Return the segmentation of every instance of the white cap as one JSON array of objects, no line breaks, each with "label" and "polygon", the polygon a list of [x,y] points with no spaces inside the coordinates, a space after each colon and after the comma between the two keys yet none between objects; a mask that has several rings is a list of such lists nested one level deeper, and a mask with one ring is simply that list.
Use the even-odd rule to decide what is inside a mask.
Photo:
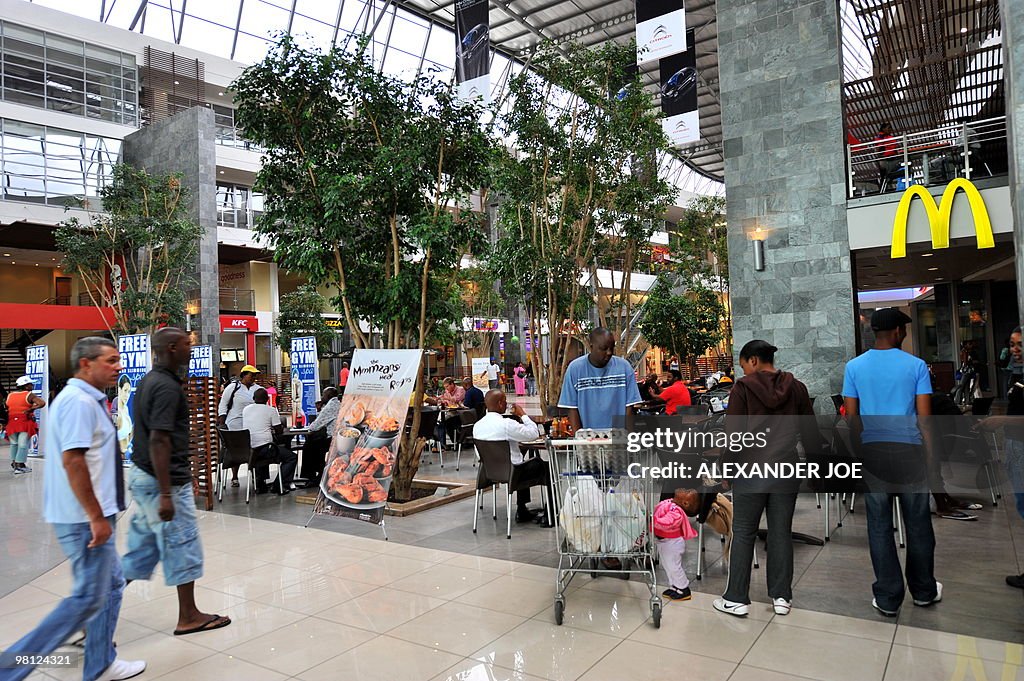
[{"label": "white cap", "polygon": [[20,387],[24,385],[28,385],[33,384],[33,379],[27,375],[23,375],[16,380],[16,386]]}]

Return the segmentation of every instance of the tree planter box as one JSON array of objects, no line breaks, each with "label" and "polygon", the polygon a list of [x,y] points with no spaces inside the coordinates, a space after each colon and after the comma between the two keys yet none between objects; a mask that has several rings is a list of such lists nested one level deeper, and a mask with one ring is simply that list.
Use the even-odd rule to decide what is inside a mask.
[{"label": "tree planter box", "polygon": [[[438,478],[428,479],[414,478],[413,489],[428,491],[429,495],[404,503],[388,502],[385,515],[402,517],[433,509],[460,500],[475,496],[475,481]],[[307,504],[311,505],[315,503],[319,490],[313,489],[295,495],[296,503]],[[434,496],[433,491],[440,487],[445,487],[451,490],[451,494],[443,497]]]}]

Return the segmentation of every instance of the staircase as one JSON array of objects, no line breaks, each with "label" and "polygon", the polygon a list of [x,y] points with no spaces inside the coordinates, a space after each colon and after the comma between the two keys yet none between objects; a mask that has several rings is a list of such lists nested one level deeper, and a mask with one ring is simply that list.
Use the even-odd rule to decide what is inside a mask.
[{"label": "staircase", "polygon": [[[24,375],[26,366],[26,348],[52,331],[50,330],[33,329],[29,330],[19,329],[1,329],[0,334],[0,387],[9,392],[14,388],[14,384],[17,378]],[[51,369],[50,375],[51,385],[54,385],[54,376]]]},{"label": "staircase", "polygon": [[11,392],[14,388],[16,379],[24,374],[25,364],[25,356],[18,349],[0,348],[0,388],[7,392]]}]

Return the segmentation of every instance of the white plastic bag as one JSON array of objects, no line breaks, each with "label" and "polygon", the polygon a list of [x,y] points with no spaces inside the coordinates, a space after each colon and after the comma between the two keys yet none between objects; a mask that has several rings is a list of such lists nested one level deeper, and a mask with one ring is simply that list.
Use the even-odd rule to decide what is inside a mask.
[{"label": "white plastic bag", "polygon": [[601,516],[604,510],[603,496],[594,478],[590,476],[577,476],[575,484],[567,489],[560,514],[560,522],[569,544],[574,551],[585,553],[596,553],[601,547]]},{"label": "white plastic bag", "polygon": [[612,488],[605,496],[605,508],[606,518],[602,550],[607,553],[627,553],[636,549],[638,540],[642,543],[642,538],[646,530],[647,521],[645,504],[639,492],[617,492]]}]

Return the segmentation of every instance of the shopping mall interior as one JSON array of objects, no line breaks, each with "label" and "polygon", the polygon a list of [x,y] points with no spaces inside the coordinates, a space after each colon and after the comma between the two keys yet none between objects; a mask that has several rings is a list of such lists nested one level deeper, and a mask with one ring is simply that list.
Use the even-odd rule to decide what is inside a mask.
[{"label": "shopping mall interior", "polygon": [[[1024,189],[1024,3],[1011,0],[340,0],[0,0],[0,454],[12,467],[0,476],[0,618],[0,679],[71,679],[530,681],[668,680],[775,681],[957,681],[1024,678],[1024,447],[1010,425],[990,431],[978,424],[1020,415]],[[881,522],[865,488],[802,486],[792,513],[791,595],[768,512],[760,518],[751,565],[736,559],[733,508],[741,493],[702,478],[692,509],[659,480],[629,478],[609,462],[626,452],[606,423],[584,415],[585,391],[610,385],[597,360],[607,326],[626,394],[621,411],[674,419],[669,427],[725,432],[730,394],[750,366],[741,349],[756,338],[775,348],[775,364],[803,383],[829,455],[850,457],[848,363],[889,338],[876,312],[888,307],[906,314],[904,351],[924,362],[929,393],[949,399],[954,429],[928,511],[934,550],[919,539],[927,522],[897,501]],[[196,521],[180,544],[202,547],[194,595],[210,626],[184,631],[171,566],[170,522],[136,488],[138,472],[163,486],[159,473],[116,457],[151,451],[134,396],[141,376],[167,357],[167,336],[193,348],[182,400],[190,426],[174,443],[191,475]],[[74,600],[91,546],[73,556],[51,498],[109,474],[131,485],[110,541],[127,576],[108,663],[95,670],[94,619],[46,645],[29,633],[55,630],[47,615]],[[373,81],[427,102],[422,112],[473,101],[469,127],[442,120],[466,139],[486,133],[496,168],[394,147],[368,163],[344,130],[382,136],[337,83]],[[51,417],[82,390],[80,340],[99,336],[117,344],[124,370],[105,389],[107,411],[77,451],[90,468],[77,470],[58,443],[81,421]],[[125,167],[147,172],[147,191],[188,198],[163,220],[113,197]],[[892,538],[904,600],[887,606],[881,599],[878,521]],[[418,206],[402,214],[366,181],[402,174],[432,179],[402,200]],[[145,278],[175,237],[140,242],[140,225],[190,234],[160,286]],[[261,390],[281,431],[256,446],[241,421]],[[566,73],[624,53],[628,64],[582,96]],[[150,580],[129,575],[145,516],[162,560]],[[534,435],[486,437],[481,428],[492,411],[508,412]],[[656,507],[680,513],[680,559],[657,525]],[[593,176],[605,174],[635,193],[593,201]],[[673,413],[659,393],[685,380],[688,403]],[[749,604],[728,600],[742,572],[750,572]],[[925,596],[914,576],[926,563],[938,586]],[[35,413],[25,386],[48,403]],[[515,472],[527,464],[551,485]],[[330,176],[338,195],[317,194]],[[596,375],[571,379],[574,365]]]}]

